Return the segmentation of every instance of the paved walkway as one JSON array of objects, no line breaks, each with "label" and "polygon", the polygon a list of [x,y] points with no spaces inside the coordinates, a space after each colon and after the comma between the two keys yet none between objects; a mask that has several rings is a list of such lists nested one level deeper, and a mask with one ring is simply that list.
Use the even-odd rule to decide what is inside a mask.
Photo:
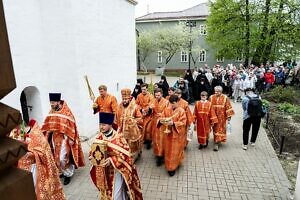
[{"label": "paved walkway", "polygon": [[[182,166],[176,172],[175,176],[169,177],[164,167],[156,167],[155,163],[155,159],[151,150],[144,149],[141,159],[136,164],[141,181],[144,199],[148,200],[159,199],[181,200],[186,199],[196,200],[200,199],[207,200],[219,200],[232,199],[253,200],[268,199],[272,200],[276,199],[281,200],[289,199],[290,194],[288,189],[290,184],[270,143],[263,128],[259,132],[256,147],[249,147],[247,151],[242,150],[242,112],[240,103],[233,104],[236,114],[232,119],[232,133],[228,136],[228,140],[227,144],[221,146],[218,152],[213,152],[212,137],[208,147],[204,150],[199,150],[195,134],[194,140],[189,143]],[[90,166],[88,162],[85,168],[77,170],[70,184],[64,188],[68,199],[72,200],[83,199],[81,200],[98,199],[98,193],[89,176],[89,170]],[[85,155],[87,155],[90,141],[83,143]]]}]

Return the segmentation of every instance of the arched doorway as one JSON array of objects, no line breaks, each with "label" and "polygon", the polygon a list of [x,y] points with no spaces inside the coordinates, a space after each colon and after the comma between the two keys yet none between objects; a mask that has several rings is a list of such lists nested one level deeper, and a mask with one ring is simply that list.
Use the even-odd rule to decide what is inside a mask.
[{"label": "arched doorway", "polygon": [[22,112],[22,117],[23,119],[26,123],[27,125],[29,121],[29,116],[27,103],[26,96],[24,92],[24,89],[21,94],[20,100]]},{"label": "arched doorway", "polygon": [[25,88],[24,89],[21,94],[20,99],[20,100],[22,111],[23,120],[24,120],[27,124],[30,119],[34,119],[38,122],[41,123],[42,121],[42,115],[41,102],[39,90],[34,86],[29,86]]}]

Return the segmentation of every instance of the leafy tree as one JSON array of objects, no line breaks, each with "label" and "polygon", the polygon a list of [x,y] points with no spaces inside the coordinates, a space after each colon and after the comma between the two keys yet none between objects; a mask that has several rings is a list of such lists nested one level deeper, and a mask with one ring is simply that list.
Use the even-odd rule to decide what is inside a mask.
[{"label": "leafy tree", "polygon": [[207,20],[208,32],[207,40],[211,46],[217,50],[217,55],[221,55],[227,58],[235,58],[243,55],[245,60],[245,64],[248,65],[251,59],[254,64],[270,62],[277,60],[284,60],[293,58],[299,54],[300,46],[299,42],[300,26],[300,4],[299,0],[216,0],[211,2],[210,9],[211,13]]},{"label": "leafy tree", "polygon": [[184,44],[183,44],[184,49],[189,49],[190,56],[189,58],[193,64],[194,67],[196,67],[196,64],[197,60],[200,56],[200,51],[203,50],[200,46],[198,42],[200,33],[200,29],[198,28],[194,28],[187,26],[186,25],[188,21],[182,21],[184,22],[180,22],[180,25],[182,30],[186,36],[189,41],[188,43]]},{"label": "leafy tree", "polygon": [[167,65],[172,58],[179,50],[186,49],[187,45],[189,41],[189,35],[186,30],[180,22],[179,24],[174,27],[170,28],[159,28],[155,33],[155,38],[157,49],[161,50],[164,60],[164,64]]},{"label": "leafy tree", "polygon": [[154,37],[154,33],[152,32],[140,32],[137,38],[137,48],[139,51],[139,58],[141,63],[140,63],[145,72],[147,72],[147,68],[145,64],[145,61],[148,56],[156,49],[156,45],[153,39]]},{"label": "leafy tree", "polygon": [[162,54],[164,59],[164,63],[166,66],[175,54],[182,50],[185,50],[189,52],[190,44],[191,41],[191,58],[194,65],[195,66],[197,58],[199,57],[199,50],[200,48],[198,44],[197,46],[196,40],[198,40],[199,32],[198,28],[197,30],[190,31],[189,27],[186,26],[186,21],[181,21],[174,27],[167,28],[163,27],[159,28],[158,29],[155,33],[155,41],[157,50],[162,50]]}]

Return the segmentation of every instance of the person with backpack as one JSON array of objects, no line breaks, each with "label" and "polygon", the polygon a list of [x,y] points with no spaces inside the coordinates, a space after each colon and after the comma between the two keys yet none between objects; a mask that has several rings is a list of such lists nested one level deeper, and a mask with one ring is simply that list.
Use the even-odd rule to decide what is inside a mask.
[{"label": "person with backpack", "polygon": [[260,96],[254,93],[254,89],[252,88],[246,88],[245,91],[245,95],[242,101],[242,107],[244,112],[243,117],[243,145],[242,149],[244,150],[248,150],[249,132],[252,125],[252,133],[250,141],[250,145],[254,147],[258,133],[260,127],[261,119],[264,115],[264,113],[262,103]]}]

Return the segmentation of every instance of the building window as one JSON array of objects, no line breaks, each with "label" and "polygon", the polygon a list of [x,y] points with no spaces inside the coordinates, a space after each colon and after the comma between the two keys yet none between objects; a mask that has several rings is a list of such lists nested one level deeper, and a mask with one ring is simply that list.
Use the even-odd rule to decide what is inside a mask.
[{"label": "building window", "polygon": [[206,29],[206,25],[200,25],[200,35],[206,35],[207,34]]},{"label": "building window", "polygon": [[162,63],[162,51],[158,51],[157,55],[157,59],[158,63]]},{"label": "building window", "polygon": [[206,51],[205,50],[201,50],[199,54],[199,62],[206,62]]},{"label": "building window", "polygon": [[188,62],[188,52],[186,51],[181,51],[181,62]]},{"label": "building window", "polygon": [[217,56],[217,62],[224,62],[224,57],[219,56],[218,58]]}]

